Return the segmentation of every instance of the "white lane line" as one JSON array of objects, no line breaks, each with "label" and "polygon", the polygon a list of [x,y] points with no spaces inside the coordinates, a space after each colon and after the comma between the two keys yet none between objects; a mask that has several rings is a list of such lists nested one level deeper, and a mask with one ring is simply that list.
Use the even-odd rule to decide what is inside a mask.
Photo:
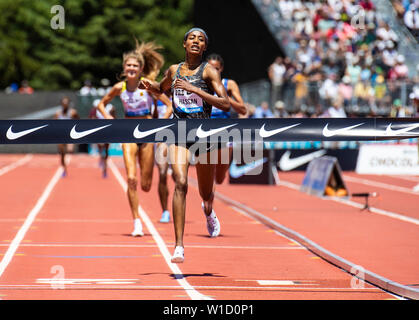
[{"label": "white lane line", "polygon": [[364,184],[365,185],[378,187],[384,189],[405,193],[412,194],[417,196],[419,194],[415,192],[408,188],[393,185],[376,181],[366,179],[358,178],[346,175],[343,175],[344,180],[350,181],[356,183]]},{"label": "white lane line", "polygon": [[[303,285],[290,287],[284,286],[195,286],[196,288],[204,290],[229,290],[242,291],[265,290],[279,291],[284,290],[307,291],[305,290],[314,291],[336,291],[341,292],[362,291],[382,293],[382,289],[376,287],[368,286],[358,288],[346,287],[316,287],[312,285],[302,284]],[[177,290],[181,290],[180,286],[169,286],[135,285],[122,285],[115,283],[115,286],[108,283],[101,285],[95,285],[89,282],[84,283],[72,284],[65,284],[66,289],[89,290],[102,290],[106,289],[123,290],[160,290],[164,289]],[[56,284],[54,281],[49,283],[43,283],[33,285],[27,284],[16,284],[0,285],[0,290],[7,290],[16,289],[20,290],[47,289],[51,288],[51,285]],[[400,299],[403,299],[401,297],[395,296]],[[386,294],[392,295],[390,292]]]},{"label": "white lane line", "polygon": [[62,174],[63,170],[60,166],[56,171],[52,178],[49,182],[47,186],[35,205],[28,215],[26,219],[8,248],[0,263],[0,278],[12,259],[16,251],[28,230],[45,203],[56,184],[59,180]]},{"label": "white lane line", "polygon": [[[397,213],[373,207],[369,207],[370,212],[378,214],[395,219],[406,222],[414,224],[419,225],[419,220],[414,218],[410,217]],[[354,207],[361,209],[364,208],[364,205],[347,199],[342,199],[338,197],[328,197],[327,199]],[[289,188],[295,190],[300,191],[300,186],[291,182],[286,181],[282,180],[277,185],[281,186],[281,185]]]},{"label": "white lane line", "polygon": [[[419,225],[419,220],[414,218],[410,217],[400,214],[385,210],[373,207],[369,207],[370,213],[371,212],[402,221],[414,224]],[[331,199],[331,200],[352,206],[361,209],[365,208],[364,207],[364,205],[358,203],[347,199],[341,199],[337,197],[335,197]]]},{"label": "white lane line", "polygon": [[[153,237],[159,249],[162,254],[165,261],[174,274],[176,279],[192,300],[213,300],[209,297],[204,295],[199,292],[192,286],[191,286],[183,276],[183,274],[179,267],[175,264],[171,263],[171,255],[164,241],[148,216],[141,206],[139,206],[139,213],[141,218],[145,223],[147,228]],[[109,166],[114,175],[125,192],[127,189],[127,185],[125,181],[119,171],[116,167],[111,159],[109,159]]]},{"label": "white lane line", "polygon": [[0,176],[1,176],[10,171],[16,168],[25,164],[30,161],[33,157],[33,155],[31,154],[29,154],[24,157],[2,168],[0,168]]},{"label": "white lane line", "polygon": [[[133,244],[79,244],[75,243],[63,244],[55,244],[53,243],[49,244],[33,243],[28,244],[21,244],[20,247],[76,247],[99,248],[154,248],[157,246],[154,244],[147,245]],[[220,246],[198,245],[188,245],[188,248],[207,249],[230,249],[237,250],[235,249],[254,250],[299,250],[304,249],[303,247],[289,246],[226,246]],[[0,244],[0,248],[1,247],[9,246],[9,244]]]},{"label": "white lane line", "polygon": [[388,176],[403,180],[407,181],[418,182],[419,182],[419,177],[417,176],[404,176],[394,175],[390,175]]}]

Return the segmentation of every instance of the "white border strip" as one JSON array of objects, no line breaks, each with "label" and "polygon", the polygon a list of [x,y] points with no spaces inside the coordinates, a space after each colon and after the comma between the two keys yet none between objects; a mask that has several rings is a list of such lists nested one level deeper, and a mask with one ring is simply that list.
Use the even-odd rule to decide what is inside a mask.
[{"label": "white border strip", "polygon": [[385,183],[371,180],[358,178],[351,176],[347,175],[343,175],[343,179],[349,181],[360,184],[362,184],[370,186],[374,186],[380,188],[389,190],[394,191],[411,194],[418,196],[419,194],[415,192],[408,188],[392,185]]},{"label": "white border strip", "polygon": [[63,168],[59,167],[45,189],[43,193],[29,214],[13,240],[0,263],[0,278],[11,261],[16,251],[28,230],[45,203],[56,184],[59,180],[63,172]]},{"label": "white border strip", "polygon": [[[171,256],[167,247],[164,241],[154,226],[152,222],[146,213],[141,206],[138,207],[140,216],[146,225],[147,228],[151,234],[164,258],[165,261],[169,267],[172,271],[176,279],[192,300],[214,300],[200,293],[191,286],[184,277],[182,272],[179,267],[175,264],[171,263]],[[115,177],[125,192],[127,189],[127,185],[125,181],[119,171],[116,167],[111,159],[109,159],[109,166],[113,173]]]},{"label": "white border strip", "polygon": [[31,154],[27,154],[26,156],[0,169],[0,176],[1,176],[10,171],[20,166],[25,164],[30,161],[33,157],[33,155]]},{"label": "white border strip", "polygon": [[[373,207],[369,207],[370,212],[382,215],[391,218],[410,223],[414,224],[419,225],[419,220],[412,217],[410,217],[397,213],[377,208]],[[324,199],[326,199],[345,204],[356,208],[363,209],[364,205],[360,204],[360,203],[343,198],[335,197],[328,197]],[[276,185],[280,186],[284,186],[294,190],[300,191],[300,186],[291,182],[282,180]]]},{"label": "white border strip", "polygon": [[[323,259],[339,267],[345,271],[356,277],[359,277],[356,273],[358,269],[358,266],[351,262],[341,257],[336,255],[300,234],[278,223],[270,218],[255,210],[218,192],[215,192],[215,197],[224,202],[230,205],[232,205],[246,212],[256,220],[264,224],[270,228],[278,231],[295,241]],[[387,279],[368,270],[363,270],[364,274],[363,280],[389,292],[412,299],[419,299],[419,289],[403,285]],[[288,187],[294,190],[300,190],[300,188],[295,184],[281,180],[280,184]]]},{"label": "white border strip", "polygon": [[[357,265],[332,253],[304,236],[288,228],[265,216],[259,212],[226,196],[216,192],[215,195],[218,199],[230,205],[233,205],[247,212],[250,216],[264,224],[270,228],[277,230],[306,248],[323,259],[339,267],[345,271],[358,278],[357,272]],[[419,289],[413,288],[394,282],[367,270],[363,270],[364,274],[363,280],[392,293],[405,297],[413,299],[419,299]]]}]

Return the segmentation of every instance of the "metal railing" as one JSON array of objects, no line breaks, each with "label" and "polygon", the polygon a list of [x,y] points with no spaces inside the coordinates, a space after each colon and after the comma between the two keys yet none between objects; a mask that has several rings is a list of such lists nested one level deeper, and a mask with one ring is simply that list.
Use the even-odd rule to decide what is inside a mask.
[{"label": "metal railing", "polygon": [[388,81],[384,82],[362,81],[355,83],[346,85],[341,82],[336,82],[326,85],[324,81],[309,81],[297,83],[291,80],[285,81],[282,86],[274,87],[266,80],[261,80],[239,86],[244,100],[245,101],[258,107],[262,101],[268,102],[272,110],[275,110],[274,106],[276,101],[283,101],[285,110],[291,116],[301,112],[308,117],[314,115],[319,116],[335,103],[337,103],[344,108],[347,116],[398,116],[403,113],[395,113],[398,103],[407,117],[414,112],[411,98],[410,100],[409,95],[412,91],[415,84],[413,81]]}]

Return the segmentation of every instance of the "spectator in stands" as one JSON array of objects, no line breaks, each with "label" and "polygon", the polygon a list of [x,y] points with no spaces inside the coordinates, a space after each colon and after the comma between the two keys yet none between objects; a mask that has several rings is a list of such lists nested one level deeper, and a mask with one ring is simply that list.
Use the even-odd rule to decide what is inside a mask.
[{"label": "spectator in stands", "polygon": [[419,39],[419,9],[415,4],[411,4],[406,12],[405,11],[404,18],[404,22],[407,27],[416,38]]},{"label": "spectator in stands", "polygon": [[325,102],[326,105],[331,105],[332,101],[336,99],[338,95],[338,86],[336,82],[336,74],[331,73],[329,76],[323,83],[319,91],[320,95]]},{"label": "spectator in stands", "polygon": [[408,117],[409,115],[408,109],[404,106],[403,107],[401,100],[399,99],[397,99],[393,101],[393,102],[390,113],[390,117],[395,118],[401,118]]},{"label": "spectator in stands", "polygon": [[19,88],[18,89],[18,84],[14,82],[9,85],[11,86],[9,86],[5,89],[5,93],[8,94],[18,92]]},{"label": "spectator in stands", "polygon": [[308,79],[308,98],[307,105],[314,107],[317,112],[321,112],[321,103],[320,99],[319,90],[321,84],[323,80],[323,73],[321,68],[322,66],[320,59],[316,59],[308,69],[307,75]]},{"label": "spectator in stands", "polygon": [[[329,106],[333,100],[333,92],[337,91],[340,95],[346,90],[347,95],[343,99],[343,104],[350,107],[356,99],[349,100],[350,92],[349,86],[342,81],[344,76],[350,77],[353,97],[357,91],[358,100],[367,107],[382,106],[388,108],[396,98],[400,98],[405,81],[409,79],[408,65],[398,49],[400,40],[397,34],[386,21],[381,21],[377,14],[374,0],[318,0],[314,1],[292,0],[278,0],[282,18],[293,24],[292,30],[295,41],[286,45],[297,49],[291,63],[284,63],[287,71],[284,76],[282,100],[288,108],[304,106],[304,103],[298,103],[297,94],[297,88],[302,89],[301,83],[292,81],[302,77],[297,67],[301,63],[307,75],[308,87],[307,109],[317,106],[313,97],[316,89],[324,100],[320,99],[320,103]],[[411,4],[419,4],[419,0],[392,0],[402,3],[406,10],[416,8]],[[353,18],[362,13],[365,19],[359,24],[353,24]],[[319,79],[321,74],[325,77],[318,80],[314,86],[312,79],[313,71]],[[320,66],[317,70],[310,67],[320,61]],[[331,82],[331,75],[336,78]]]},{"label": "spectator in stands", "polygon": [[379,27],[376,31],[376,35],[379,40],[384,41],[389,41],[398,42],[399,40],[397,34],[390,28],[389,24],[384,22],[385,21],[380,21],[379,23]]},{"label": "spectator in stands", "polygon": [[353,94],[353,88],[351,84],[350,77],[347,75],[343,77],[342,81],[339,85],[338,92],[340,97],[342,97],[344,107],[348,107],[350,104],[352,100]]},{"label": "spectator in stands", "polygon": [[97,95],[97,91],[96,90],[92,85],[91,80],[87,79],[86,81],[85,79],[84,85],[80,90],[80,95],[84,96],[93,95],[91,96],[95,96]]},{"label": "spectator in stands", "polygon": [[357,83],[360,77],[362,70],[361,66],[358,64],[359,60],[360,59],[356,56],[353,56],[353,54],[351,60],[349,63],[346,69],[346,71],[345,73],[349,76],[351,80],[351,84],[354,85]]},{"label": "spectator in stands", "polygon": [[419,118],[419,86],[415,86],[413,90],[409,97],[411,99],[412,103],[412,116],[415,117]]},{"label": "spectator in stands", "polygon": [[383,55],[383,61],[386,66],[390,69],[395,65],[397,56],[398,56],[398,53],[395,48],[395,43],[391,40],[387,40],[386,43],[386,47],[383,52],[382,57]]},{"label": "spectator in stands", "polygon": [[355,86],[354,91],[354,96],[356,99],[358,106],[367,106],[371,105],[374,100],[374,96],[375,92],[367,78],[363,77]]},{"label": "spectator in stands", "polygon": [[396,63],[394,67],[394,71],[395,73],[396,79],[401,80],[406,80],[408,76],[408,68],[406,64],[405,63],[405,57],[402,55],[398,55],[396,59]]},{"label": "spectator in stands", "polygon": [[245,105],[247,110],[247,114],[245,115],[238,114],[238,117],[241,118],[255,118],[254,114],[255,114],[256,107],[253,105],[245,102]]},{"label": "spectator in stands", "polygon": [[381,74],[377,76],[374,87],[375,100],[378,108],[381,108],[385,106],[386,102],[385,98],[387,93],[387,88],[385,83],[384,82],[384,78]]},{"label": "spectator in stands", "polygon": [[345,111],[343,107],[342,100],[341,98],[335,98],[332,103],[332,106],[329,107],[327,111],[329,117],[334,118],[346,118],[347,116]]},{"label": "spectator in stands", "polygon": [[34,91],[32,87],[31,88],[27,80],[23,80],[20,87],[18,92],[21,94],[33,94]]},{"label": "spectator in stands", "polygon": [[289,116],[288,112],[285,109],[285,105],[283,101],[277,101],[275,104],[274,117],[281,118],[288,118]]},{"label": "spectator in stands", "polygon": [[298,109],[301,108],[301,105],[306,103],[306,99],[308,94],[308,90],[307,83],[308,79],[307,74],[302,64],[298,64],[296,68],[296,72],[293,76],[291,80],[295,85],[295,105]]},{"label": "spectator in stands", "polygon": [[286,67],[284,63],[283,62],[283,58],[281,57],[277,57],[273,63],[269,66],[268,71],[268,75],[271,82],[271,104],[274,105],[276,101],[281,100],[282,100],[282,89],[284,81],[284,76],[286,71]]},{"label": "spectator in stands", "polygon": [[267,101],[263,101],[260,105],[261,106],[256,107],[254,114],[254,118],[273,118],[273,114],[269,107],[269,105]]}]

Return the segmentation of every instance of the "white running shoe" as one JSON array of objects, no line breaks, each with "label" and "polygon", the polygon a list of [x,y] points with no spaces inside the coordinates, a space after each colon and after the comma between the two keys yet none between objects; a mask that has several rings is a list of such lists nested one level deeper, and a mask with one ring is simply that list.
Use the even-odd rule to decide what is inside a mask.
[{"label": "white running shoe", "polygon": [[205,207],[203,202],[202,204],[202,208],[206,217],[207,221],[207,229],[210,236],[211,237],[216,237],[220,234],[220,230],[221,228],[220,223],[213,209],[211,213],[208,217],[205,213]]},{"label": "white running shoe", "polygon": [[138,236],[143,236],[144,234],[142,230],[142,224],[140,219],[135,219],[134,222],[134,231],[130,234],[135,237]]},{"label": "white running shoe", "polygon": [[175,249],[173,256],[171,258],[171,262],[174,263],[183,263],[184,261],[184,248],[180,246],[176,246]]},{"label": "white running shoe", "polygon": [[162,216],[160,220],[160,223],[166,223],[170,222],[170,215],[169,211],[165,210],[162,214]]}]

